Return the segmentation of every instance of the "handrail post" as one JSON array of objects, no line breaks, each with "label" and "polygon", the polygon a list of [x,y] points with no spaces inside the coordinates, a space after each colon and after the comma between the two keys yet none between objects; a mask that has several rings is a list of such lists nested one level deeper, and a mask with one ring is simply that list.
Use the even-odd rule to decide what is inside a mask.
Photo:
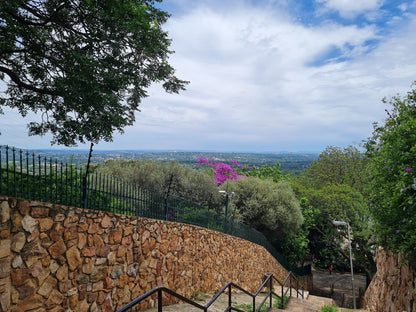
[{"label": "handrail post", "polygon": [[298,293],[299,289],[299,282],[297,278],[296,281],[296,291],[297,297],[298,299],[299,291]]},{"label": "handrail post", "polygon": [[254,297],[253,295],[253,305],[252,312],[255,312],[256,302],[255,298],[256,299],[255,295]]},{"label": "handrail post", "polygon": [[162,291],[160,288],[158,291],[158,312],[162,312],[163,304]]},{"label": "handrail post", "polygon": [[292,296],[292,274],[290,273],[289,285],[290,289],[290,299]]},{"label": "handrail post", "polygon": [[269,306],[271,309],[272,305],[272,299],[273,283],[273,274],[271,274],[270,277],[270,304]]},{"label": "handrail post", "polygon": [[231,308],[232,303],[231,288],[232,284],[229,285],[228,301],[228,308]]}]

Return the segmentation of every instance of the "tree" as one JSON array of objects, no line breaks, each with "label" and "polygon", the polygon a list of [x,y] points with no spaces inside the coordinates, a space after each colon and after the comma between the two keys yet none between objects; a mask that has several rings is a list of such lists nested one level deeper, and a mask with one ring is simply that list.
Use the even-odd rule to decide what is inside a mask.
[{"label": "tree", "polygon": [[243,178],[236,181],[228,181],[221,187],[229,192],[233,191],[236,194],[231,201],[231,214],[252,227],[262,232],[271,239],[294,232],[299,228],[303,221],[299,202],[295,196],[291,187],[287,181],[281,181],[276,183],[269,179],[262,179],[255,177]]},{"label": "tree", "polygon": [[286,178],[282,173],[280,169],[281,165],[277,162],[275,166],[263,165],[260,169],[255,166],[252,168],[243,168],[242,172],[248,177],[257,177],[263,179],[270,179],[274,181],[274,182],[278,182]]},{"label": "tree", "polygon": [[190,166],[182,165],[175,161],[167,162],[162,162],[151,160],[141,159],[143,160],[108,160],[103,164],[99,164],[95,171],[100,173],[110,175],[138,185],[142,187],[158,191],[165,195],[168,192],[196,202],[202,206],[218,211],[222,210],[223,206],[223,197],[219,194],[217,183],[208,175],[204,172],[193,170]]},{"label": "tree", "polygon": [[368,177],[365,171],[368,160],[364,153],[359,151],[356,147],[350,146],[343,148],[328,146],[319,156],[317,161],[313,161],[310,166],[306,171],[306,176],[312,184],[318,187],[322,187],[329,184],[346,184],[360,191],[363,191],[368,181]]},{"label": "tree", "polygon": [[116,130],[122,133],[125,126],[132,125],[141,100],[148,95],[146,90],[153,82],[161,82],[167,92],[180,92],[188,82],[178,79],[174,74],[174,69],[167,63],[170,41],[166,33],[161,27],[167,20],[169,15],[154,5],[162,0],[104,0],[100,1],[14,0],[0,1],[0,79],[7,83],[6,95],[0,98],[0,107],[5,106],[18,109],[21,115],[26,116],[29,110],[42,116],[40,121],[32,121],[28,125],[30,135],[43,135],[49,132],[54,136],[52,142],[69,146],[87,142],[111,141]]},{"label": "tree", "polygon": [[392,106],[391,111],[387,111],[388,117],[382,125],[374,124],[373,134],[366,143],[367,154],[370,159],[370,163],[368,172],[371,177],[371,199],[370,203],[371,213],[375,222],[375,230],[380,244],[386,248],[401,253],[416,267],[416,136],[416,81],[411,91],[408,92],[406,97],[395,96],[389,101]]},{"label": "tree", "polygon": [[352,230],[352,244],[354,256],[354,267],[366,273],[367,277],[371,280],[372,274],[375,270],[375,264],[373,260],[372,248],[375,243],[374,236],[371,230],[371,221],[369,209],[368,190],[368,176],[365,171],[369,161],[365,154],[352,146],[343,149],[329,146],[325,149],[300,178],[292,181],[292,185],[298,197],[307,199],[313,211],[313,224],[310,228],[308,237],[310,250],[317,263],[326,268],[331,261],[348,263],[349,255],[344,243],[346,232],[338,232],[332,222],[334,220],[349,222]]}]

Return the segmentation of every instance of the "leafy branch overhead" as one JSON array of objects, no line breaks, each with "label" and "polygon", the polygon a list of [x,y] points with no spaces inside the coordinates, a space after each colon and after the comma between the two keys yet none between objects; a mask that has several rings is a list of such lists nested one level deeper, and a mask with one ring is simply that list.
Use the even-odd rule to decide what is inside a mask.
[{"label": "leafy branch overhead", "polygon": [[30,111],[39,114],[42,120],[30,122],[28,126],[30,135],[43,135],[50,131],[53,135],[53,143],[69,146],[88,141],[96,143],[101,140],[111,141],[115,130],[123,133],[123,128],[133,124],[141,101],[147,94],[146,90],[153,82],[162,83],[166,92],[175,93],[185,89],[187,82],[179,79],[174,75],[175,71],[168,63],[170,40],[167,33],[160,28],[167,20],[169,15],[155,6],[155,1],[133,1],[111,0],[94,1],[20,0],[0,1],[0,78],[7,83],[7,91],[0,99],[0,107],[5,106],[18,109],[22,116],[26,116]]}]

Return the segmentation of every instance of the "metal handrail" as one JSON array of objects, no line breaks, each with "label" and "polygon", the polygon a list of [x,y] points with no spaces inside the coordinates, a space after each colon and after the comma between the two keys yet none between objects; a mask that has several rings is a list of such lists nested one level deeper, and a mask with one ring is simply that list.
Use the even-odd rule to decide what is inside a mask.
[{"label": "metal handrail", "polygon": [[[128,304],[116,312],[125,312],[132,308],[153,294],[157,293],[158,297],[157,299],[158,303],[158,312],[163,312],[162,292],[168,293],[168,294],[177,298],[182,301],[195,307],[205,312],[207,312],[209,307],[228,289],[228,306],[224,312],[231,311],[244,312],[244,311],[232,306],[232,287],[244,293],[252,298],[253,302],[253,312],[259,311],[269,298],[270,300],[270,308],[272,305],[272,296],[278,297],[282,303],[289,289],[290,289],[290,298],[292,295],[291,289],[293,288],[291,276],[295,275],[290,271],[283,284],[272,274],[267,274],[267,277],[257,291],[253,294],[239,286],[231,282],[227,283],[208,303],[204,306],[173,291],[163,286],[156,287]],[[258,295],[267,284],[269,284],[269,290],[265,298],[256,310],[256,298]],[[272,285],[274,279],[282,288],[282,295],[281,297],[274,292]],[[297,298],[299,293],[303,299],[303,289],[301,294],[298,289],[298,281],[296,284],[296,288]],[[284,295],[283,290],[284,286],[289,279],[289,286]]]}]

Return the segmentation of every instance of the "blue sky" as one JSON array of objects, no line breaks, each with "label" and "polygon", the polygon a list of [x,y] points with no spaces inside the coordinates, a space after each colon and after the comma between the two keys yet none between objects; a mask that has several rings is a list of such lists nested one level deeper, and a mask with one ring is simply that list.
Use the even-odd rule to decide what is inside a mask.
[{"label": "blue sky", "polygon": [[[134,126],[126,128],[123,135],[116,134],[113,142],[98,144],[96,149],[140,149],[241,152],[321,151],[328,145],[341,147],[361,142],[371,135],[373,122],[383,120],[386,115],[382,98],[407,93],[416,77],[416,1],[350,0],[219,0],[168,0],[159,5],[172,15],[165,27],[172,41],[172,48],[175,52],[169,61],[177,70],[177,76],[191,82],[186,91],[178,95],[165,94],[160,85],[153,85],[149,90],[149,97],[143,101]],[[5,110],[5,115],[0,116],[1,143],[23,148],[49,148],[50,137],[28,137],[26,127],[27,119],[20,118],[16,112]]]}]

